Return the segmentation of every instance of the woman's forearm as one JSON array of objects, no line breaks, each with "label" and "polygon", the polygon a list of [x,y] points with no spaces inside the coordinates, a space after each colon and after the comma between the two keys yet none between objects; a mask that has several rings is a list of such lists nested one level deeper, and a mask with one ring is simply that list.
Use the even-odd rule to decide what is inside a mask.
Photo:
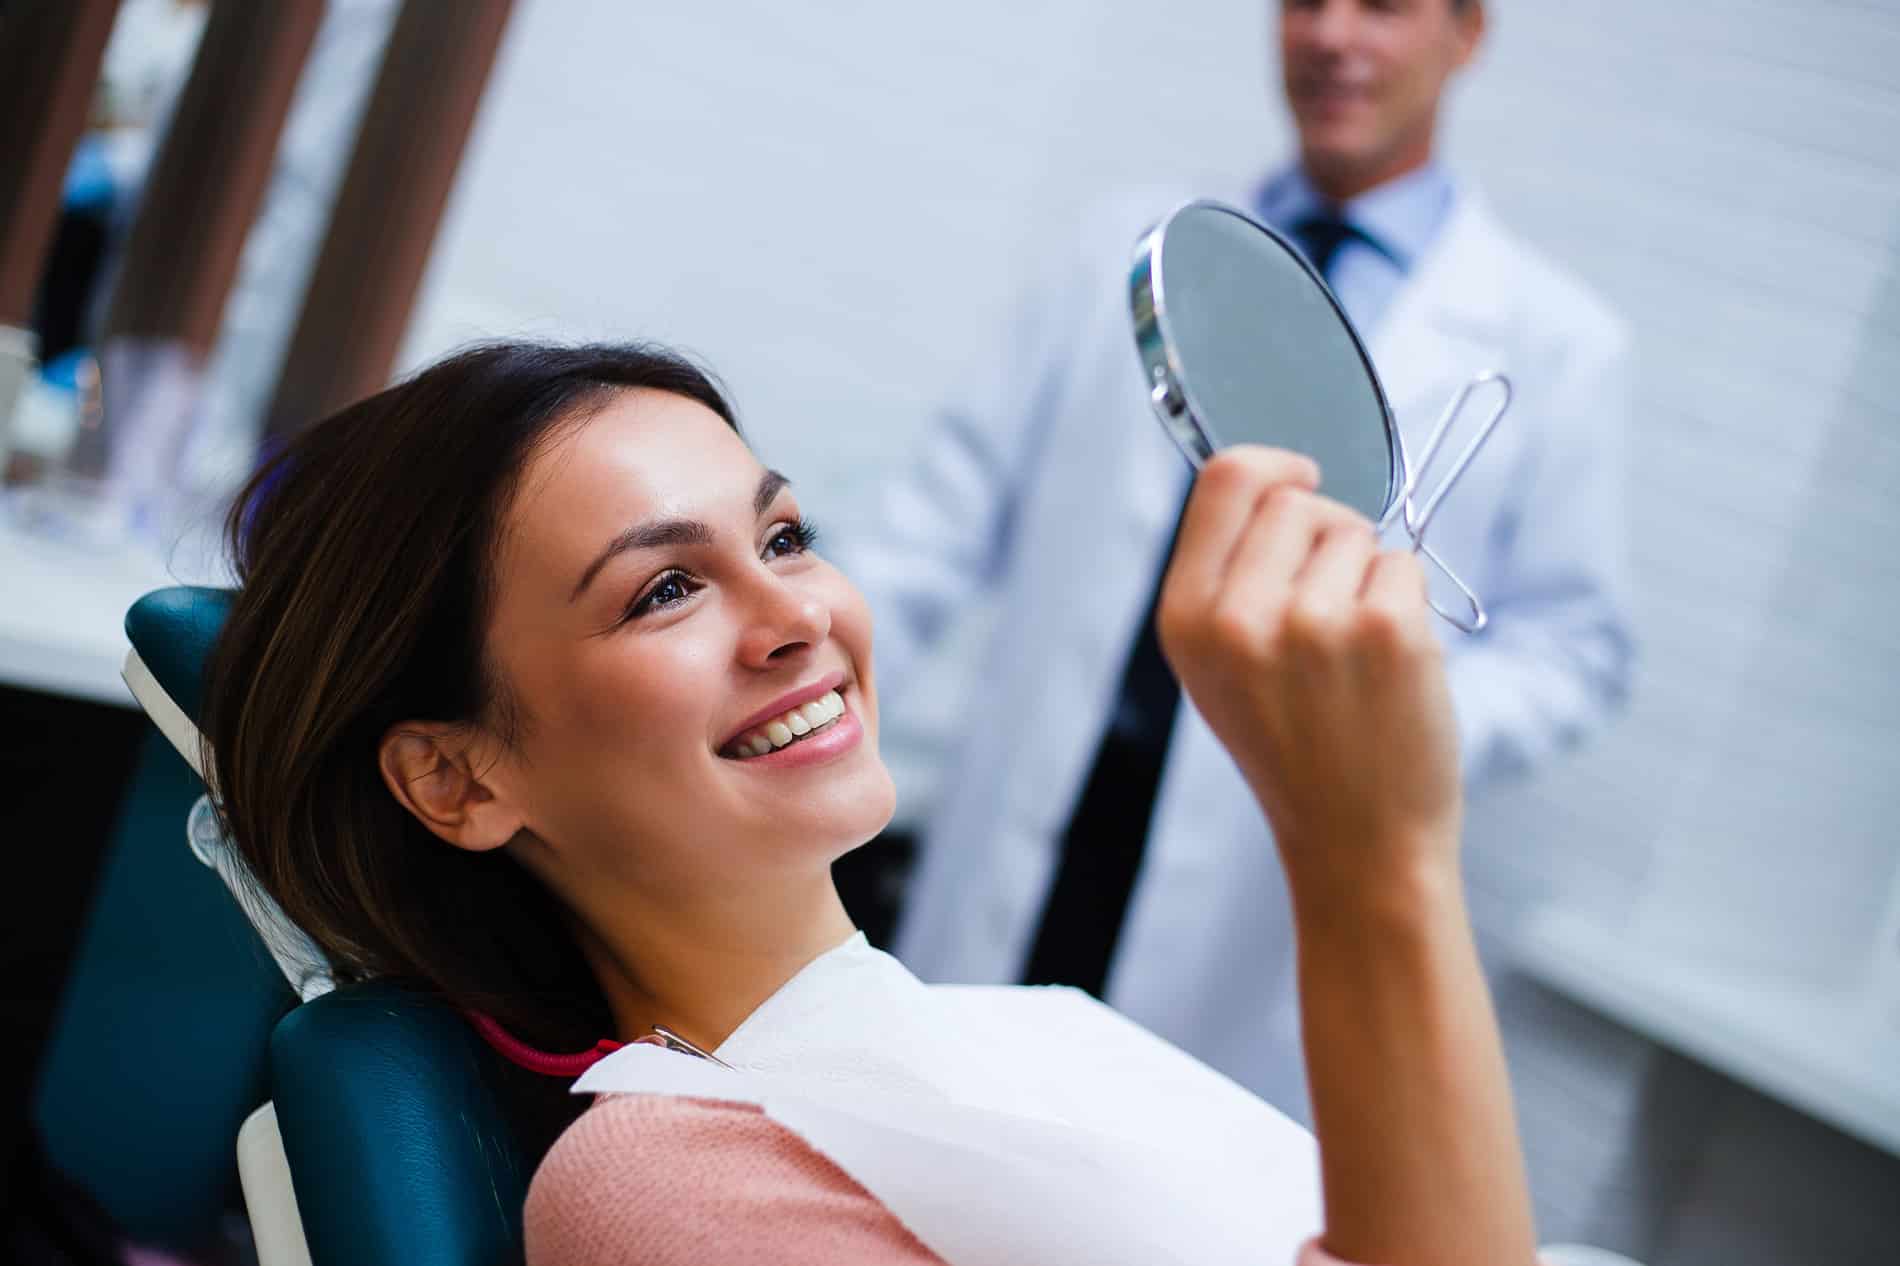
[{"label": "woman's forearm", "polygon": [[1507,1074],[1489,993],[1481,971],[1455,870],[1427,867],[1398,887],[1384,881],[1373,890],[1296,903],[1304,1038],[1325,1192],[1327,1251],[1350,1261],[1408,1266],[1528,1266],[1535,1261],[1535,1241]]},{"label": "woman's forearm", "polygon": [[1372,523],[1316,493],[1320,471],[1309,459],[1278,450],[1236,446],[1207,461],[1190,494],[1156,616],[1162,645],[1187,695],[1242,771],[1270,822],[1294,898],[1306,1047],[1327,1204],[1326,1248],[1349,1259],[1401,1266],[1532,1266],[1534,1242],[1501,1046],[1460,896],[1457,857],[1461,815],[1456,724],[1422,564],[1408,551],[1380,551]]}]

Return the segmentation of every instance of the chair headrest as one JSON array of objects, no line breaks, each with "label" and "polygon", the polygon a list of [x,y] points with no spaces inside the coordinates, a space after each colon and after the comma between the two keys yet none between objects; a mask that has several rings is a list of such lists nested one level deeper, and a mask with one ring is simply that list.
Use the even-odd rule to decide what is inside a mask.
[{"label": "chair headrest", "polygon": [[[234,598],[232,590],[201,587],[175,587],[152,592],[139,599],[128,611],[124,624],[131,644],[124,666],[124,678],[143,711],[214,792],[211,770],[204,767],[199,722],[204,700],[205,668]],[[250,883],[234,847],[223,834],[208,799],[200,798],[187,821],[187,838],[198,859],[218,874],[300,998],[307,1000],[333,988],[327,961],[309,937],[286,917],[276,903]]]},{"label": "chair headrest", "polygon": [[160,730],[201,777],[209,777],[201,765],[198,724],[203,705],[205,666],[235,596],[231,590],[205,587],[175,587],[152,592],[139,599],[127,613],[124,626],[131,645],[123,672],[132,693]]}]

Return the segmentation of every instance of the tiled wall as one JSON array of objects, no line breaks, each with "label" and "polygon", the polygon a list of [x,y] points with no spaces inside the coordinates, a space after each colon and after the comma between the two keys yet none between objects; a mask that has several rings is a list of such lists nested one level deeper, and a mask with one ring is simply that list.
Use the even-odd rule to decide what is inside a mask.
[{"label": "tiled wall", "polygon": [[[1900,1162],[1727,1082],[1533,986],[1510,970],[1510,930],[1529,904],[1556,898],[1605,922],[1674,934],[1688,952],[1791,978],[1835,983],[1866,967],[1878,913],[1896,886],[1900,808],[1900,567],[1892,544],[1900,519],[1900,413],[1886,393],[1900,354],[1900,5],[1890,0],[1492,0],[1494,36],[1448,119],[1446,152],[1515,225],[1606,292],[1636,329],[1642,375],[1629,473],[1643,647],[1639,695],[1613,734],[1534,781],[1474,805],[1471,877],[1498,981],[1545,1237],[1593,1239],[1660,1264],[1900,1262]],[[412,363],[464,338],[508,332],[655,336],[701,351],[730,379],[755,442],[802,483],[818,518],[846,518],[969,361],[1034,253],[1095,192],[1148,178],[1235,179],[1282,155],[1288,131],[1272,105],[1270,4],[1237,0],[971,0],[949,7],[876,3],[632,5],[528,0],[519,11],[436,257],[408,355]],[[910,812],[922,812],[961,666],[952,656],[898,729],[894,751]]]}]

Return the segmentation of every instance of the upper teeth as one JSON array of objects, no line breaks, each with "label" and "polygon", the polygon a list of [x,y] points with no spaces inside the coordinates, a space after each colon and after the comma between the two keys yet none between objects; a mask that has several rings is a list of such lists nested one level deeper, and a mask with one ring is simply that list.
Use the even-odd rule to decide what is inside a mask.
[{"label": "upper teeth", "polygon": [[731,749],[740,756],[759,756],[788,744],[836,721],[846,711],[840,692],[833,690],[820,697],[790,710],[746,732],[731,744]]}]

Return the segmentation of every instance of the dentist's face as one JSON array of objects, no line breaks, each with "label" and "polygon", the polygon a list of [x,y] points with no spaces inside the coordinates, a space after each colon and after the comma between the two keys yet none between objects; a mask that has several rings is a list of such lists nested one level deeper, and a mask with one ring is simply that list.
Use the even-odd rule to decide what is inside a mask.
[{"label": "dentist's face", "polygon": [[559,887],[635,885],[658,895],[705,898],[766,878],[774,869],[819,867],[880,831],[894,810],[894,789],[879,755],[869,613],[858,591],[811,549],[795,496],[783,477],[765,469],[723,419],[696,402],[651,390],[620,393],[532,458],[502,527],[487,650],[521,717],[519,739],[497,758],[496,785],[520,807],[528,829],[546,845]]},{"label": "dentist's face", "polygon": [[1460,6],[1452,0],[1282,0],[1280,26],[1283,81],[1308,166],[1330,174],[1363,173],[1366,182],[1385,178],[1429,151],[1439,101],[1451,75],[1469,60],[1483,31],[1483,10],[1479,0]]}]

